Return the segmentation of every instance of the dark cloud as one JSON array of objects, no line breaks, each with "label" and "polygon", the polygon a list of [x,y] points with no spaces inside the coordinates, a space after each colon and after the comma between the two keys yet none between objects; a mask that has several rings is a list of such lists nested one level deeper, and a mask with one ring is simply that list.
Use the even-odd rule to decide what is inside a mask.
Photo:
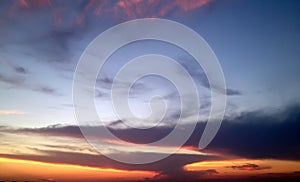
[{"label": "dark cloud", "polygon": [[[2,154],[1,157],[8,157],[48,162],[73,164],[96,167],[113,168],[131,170],[144,170],[157,172],[159,175],[147,180],[151,181],[185,181],[196,180],[200,178],[204,175],[213,175],[218,173],[215,169],[211,169],[203,171],[186,171],[182,168],[187,164],[208,160],[219,160],[226,159],[227,155],[233,155],[244,158],[255,159],[271,159],[294,160],[300,160],[299,156],[300,146],[300,105],[295,105],[276,113],[268,114],[260,112],[245,113],[238,117],[232,120],[225,119],[217,135],[210,145],[205,150],[212,152],[217,152],[222,154],[222,156],[206,156],[190,154],[174,154],[167,158],[158,162],[145,165],[129,165],[113,161],[100,154],[99,155],[59,152],[60,147],[80,152],[82,150],[66,145],[60,146],[52,145],[46,146],[55,150],[48,151],[37,149],[40,152],[49,154],[45,156],[27,155],[14,155]],[[173,128],[160,127],[154,130],[142,131],[137,131],[130,129],[116,129],[110,130],[121,139],[135,143],[149,143],[167,135]],[[81,131],[78,126],[70,126],[55,125],[42,128],[28,129],[13,129],[5,127],[0,127],[1,131],[17,133],[17,132],[26,133],[34,133],[43,135],[60,136],[83,138]],[[197,147],[199,139],[205,126],[205,123],[198,123],[196,128],[190,139],[184,146],[190,146]],[[226,167],[238,170],[262,170],[271,168],[271,166],[262,166],[250,163],[228,166]],[[101,134],[104,127],[82,126],[89,130],[91,135],[104,139],[106,138]],[[133,152],[129,154],[142,158],[146,155],[158,155],[154,153],[140,152]],[[125,155],[121,151],[119,155]],[[121,123],[116,121],[115,124]]]},{"label": "dark cloud", "polygon": [[17,66],[16,66],[15,65],[14,70],[18,73],[20,73],[25,74],[29,72],[23,67]]},{"label": "dark cloud", "polygon": [[[244,94],[240,91],[235,89],[230,88],[226,88],[226,90],[225,91],[227,96],[235,96],[242,95]],[[223,89],[216,87],[218,86],[211,85],[213,86],[209,87],[206,88],[211,88],[212,87],[213,89],[214,87],[215,91],[219,92],[223,92]]]},{"label": "dark cloud", "polygon": [[300,160],[300,156],[298,154],[300,150],[300,105],[295,105],[273,114],[265,114],[261,112],[244,113],[239,117],[232,120],[224,120],[220,129],[215,138],[208,148],[217,151],[228,151],[229,153],[248,158],[264,158],[287,159]]},{"label": "dark cloud", "polygon": [[[158,162],[140,165],[135,164],[127,164],[118,162],[108,158],[102,155],[76,153],[70,152],[65,152],[49,150],[45,150],[35,149],[40,152],[47,155],[24,155],[4,154],[0,154],[0,157],[12,158],[17,159],[31,160],[45,162],[60,164],[70,164],[86,166],[93,167],[108,168],[128,170],[141,170],[157,172],[164,178],[161,179],[174,179],[173,175],[177,176],[177,179],[184,179],[183,177],[190,179],[193,179],[205,174],[214,174],[218,172],[211,170],[196,172],[191,172],[185,171],[182,167],[188,164],[205,160],[212,159],[218,159],[217,157],[213,156],[192,155],[182,154],[174,154]],[[141,157],[144,155],[149,155],[149,153],[134,153],[135,156]],[[159,178],[154,176],[153,181]]]},{"label": "dark cloud", "polygon": [[237,95],[243,95],[241,91],[233,89],[226,89],[226,94],[230,96]]},{"label": "dark cloud", "polygon": [[[55,125],[51,125],[47,127],[39,128],[27,128],[15,129],[11,129],[10,132],[29,133],[33,133],[45,135],[60,136],[80,137],[84,137],[83,136],[78,126],[63,126],[59,124]],[[96,131],[99,128],[95,128]]]},{"label": "dark cloud", "polygon": [[256,164],[246,163],[242,165],[241,165],[225,166],[228,168],[236,169],[241,170],[246,170],[250,171],[259,170],[269,169],[272,167],[270,166],[260,166]]},{"label": "dark cloud", "polygon": [[112,88],[113,78],[105,76],[106,77],[103,76],[99,77],[98,77],[96,81],[95,88],[95,97],[97,98],[101,98],[101,99],[105,98],[109,98],[110,94],[111,86]]},{"label": "dark cloud", "polygon": [[[7,130],[5,126],[3,129],[5,131],[24,133],[32,133],[44,135],[59,136],[66,136],[70,137],[83,138],[81,129],[88,134],[88,137],[97,137],[101,139],[107,139],[107,137],[102,134],[107,129],[103,126],[81,126],[80,128],[77,126],[63,126],[59,125],[52,125],[47,127],[37,128],[29,128],[11,129]],[[140,144],[144,143],[144,144],[153,142],[165,136],[171,132],[173,128],[165,127],[159,127],[147,129],[116,129],[111,127],[116,125],[123,124],[123,121],[118,120],[111,123],[108,128],[111,132],[121,139],[130,142]]]},{"label": "dark cloud", "polygon": [[[225,154],[236,155],[247,158],[295,159],[299,161],[300,142],[299,144],[300,114],[300,106],[289,107],[282,111],[273,115],[263,114],[259,112],[247,113],[231,121],[225,120],[222,125],[216,137],[206,150],[215,151]],[[43,150],[36,148],[35,150],[47,155],[43,156],[29,155],[17,155],[1,154],[0,157],[6,157],[24,159],[55,163],[63,163],[72,164],[95,167],[111,168],[131,170],[144,170],[157,172],[158,174],[152,178],[144,180],[153,181],[197,181],[203,176],[219,174],[215,169],[210,169],[199,171],[187,171],[182,168],[187,164],[208,160],[221,160],[226,158],[215,156],[207,156],[187,154],[174,154],[167,158],[161,161],[144,165],[130,165],[117,162],[110,159],[102,155],[65,152],[58,151],[64,148],[79,152],[85,150],[91,150],[84,148],[82,149],[64,144],[65,145],[50,145],[44,146],[53,150]],[[43,135],[60,136],[83,138],[80,129],[76,126],[72,126],[52,125],[44,128],[26,129],[13,129],[5,127],[0,127],[1,131],[12,132],[31,133],[35,133]],[[155,130],[140,133],[131,129],[113,130],[112,132],[122,139],[137,143],[147,143],[165,136],[171,129],[162,127]],[[194,146],[196,147],[205,125],[204,123],[199,123],[190,139],[185,146]],[[262,170],[271,168],[271,166],[262,166],[250,163],[246,163],[241,165],[226,166],[229,168],[239,170]],[[90,129],[92,135],[103,138],[106,136],[101,136],[101,131],[104,127],[92,127],[84,126]],[[131,153],[136,157],[142,157],[146,155],[157,155],[152,153],[135,152]],[[277,179],[279,175],[268,175],[273,178]],[[263,181],[267,177],[262,177],[258,179]],[[119,123],[119,120],[114,123]],[[250,180],[246,177],[245,180]]]},{"label": "dark cloud", "polygon": [[[278,159],[300,160],[299,152],[300,150],[300,105],[293,105],[275,113],[264,113],[263,111],[244,113],[240,116],[233,119],[224,119],[220,129],[212,142],[206,150],[218,151],[239,156],[246,158],[261,159],[265,158]],[[125,140],[136,143],[146,143],[166,135],[172,131],[172,127],[162,127],[158,129],[145,131],[134,131],[131,129],[121,131],[115,131],[116,135]],[[192,135],[185,145],[198,147],[198,142],[203,132],[206,123],[199,122],[197,125]]]},{"label": "dark cloud", "polygon": [[[238,117],[233,119],[225,119],[222,124],[220,129],[214,139],[205,150],[220,151],[226,153],[235,155],[246,158],[259,159],[267,158],[276,159],[281,159],[300,160],[299,152],[300,150],[300,105],[294,105],[276,113],[268,114],[261,112],[257,112],[245,113]],[[158,127],[147,129],[131,129],[127,128],[123,129],[110,128],[111,132],[121,139],[130,142],[140,144],[153,142],[169,134],[174,128],[169,126],[169,127]],[[78,137],[82,137],[81,130],[76,126],[51,126],[51,127],[31,129],[23,129],[13,130],[10,132],[28,132],[52,135]],[[198,143],[205,127],[205,123],[199,122],[196,127],[190,138],[186,143],[185,146],[189,146],[198,147]],[[82,126],[81,128],[92,136],[102,138],[106,138],[102,134],[105,128],[102,126]],[[114,125],[122,123],[120,120],[112,123]],[[169,143],[165,145],[173,146],[173,143]]]},{"label": "dark cloud", "polygon": [[110,128],[110,130],[113,134],[119,138],[124,140],[128,142],[143,144],[151,143],[156,141],[167,136],[173,129],[173,127],[153,127],[155,128],[145,129],[137,129],[133,128],[127,129],[114,129]]},{"label": "dark cloud", "polygon": [[106,76],[106,77],[101,76],[101,77],[96,80],[97,84],[100,84],[98,85],[105,88],[111,88],[106,86],[106,87],[103,86],[106,85],[111,86],[111,85],[113,82],[113,78],[109,77]]}]

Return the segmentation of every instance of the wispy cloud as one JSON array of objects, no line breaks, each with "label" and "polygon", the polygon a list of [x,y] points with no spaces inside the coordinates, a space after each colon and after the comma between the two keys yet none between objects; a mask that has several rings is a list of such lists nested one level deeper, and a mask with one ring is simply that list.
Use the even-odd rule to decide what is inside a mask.
[{"label": "wispy cloud", "polygon": [[33,91],[45,94],[57,96],[61,96],[62,94],[56,89],[49,86],[38,84],[31,84],[27,83],[23,76],[21,77],[17,76],[11,77],[0,74],[0,82],[3,82],[13,87],[12,88],[14,88],[14,87],[24,89]]},{"label": "wispy cloud", "polygon": [[19,110],[0,110],[0,115],[20,115],[28,113],[27,112]]},{"label": "wispy cloud", "polygon": [[[176,14],[197,9],[205,5],[209,4],[212,0],[192,0],[188,1],[176,0],[169,0],[165,1],[159,0],[144,1],[128,0],[124,0],[112,1],[106,0],[98,1],[90,0],[82,2],[80,8],[77,8],[80,10],[78,16],[73,19],[74,24],[82,24],[86,22],[89,15],[100,16],[108,13],[117,19],[122,19],[124,18],[129,19],[145,17],[160,17],[165,16],[171,14]],[[43,1],[39,2],[32,0],[23,0],[21,1],[17,1],[12,4],[13,9],[25,10],[30,11],[36,11],[40,9],[49,9],[59,6],[63,6],[68,3],[58,3],[55,1]],[[56,26],[60,26],[62,23],[63,14],[63,10],[56,13],[53,22]]]},{"label": "wispy cloud", "polygon": [[0,57],[0,63],[2,63],[12,69],[17,73],[23,74],[27,74],[28,72],[28,70],[21,66],[16,65],[9,61],[8,61],[2,57]]},{"label": "wispy cloud", "polygon": [[[183,57],[182,57],[178,59],[180,63],[189,73],[193,78],[195,82],[200,84],[203,87],[209,89],[213,88],[213,90],[218,92],[222,92],[225,91],[215,85],[210,85],[209,81],[204,71],[203,70],[194,60]],[[244,94],[239,90],[231,88],[226,88],[226,94],[229,96],[239,96]]]}]

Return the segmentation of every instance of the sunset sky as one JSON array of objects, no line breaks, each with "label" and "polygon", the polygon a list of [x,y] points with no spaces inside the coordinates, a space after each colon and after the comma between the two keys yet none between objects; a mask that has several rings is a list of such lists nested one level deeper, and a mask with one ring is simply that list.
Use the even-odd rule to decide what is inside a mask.
[{"label": "sunset sky", "polygon": [[[164,181],[231,180],[300,179],[300,20],[300,1],[286,0],[256,0],[165,0],[112,0],[68,0],[64,1],[48,0],[1,0],[0,5],[0,181]],[[211,106],[211,95],[209,82],[202,68],[196,64],[194,58],[182,49],[169,43],[151,40],[133,42],[117,50],[108,60],[100,71],[95,84],[95,105],[102,124],[87,117],[84,122],[78,123],[75,117],[72,94],[73,78],[77,64],[86,47],[101,33],[113,26],[136,18],[163,18],[179,22],[195,31],[205,39],[218,58],[226,80],[227,104],[222,124],[214,140],[203,150],[198,149],[198,143],[202,135]],[[166,80],[155,76],[148,76],[138,80],[131,88],[128,100],[132,111],[139,119],[129,117],[119,118],[115,113],[110,98],[113,80],[119,69],[133,58],[146,54],[161,54],[172,58],[184,67],[194,80],[201,103],[200,108],[190,108],[191,112],[180,113],[180,98],[175,87]],[[164,146],[146,145],[168,135],[173,129],[180,114],[183,116],[183,122],[179,123],[183,132],[191,125],[197,123],[196,127],[190,138],[177,152],[166,158],[157,162],[145,164],[126,164],[110,159],[105,155],[112,153],[120,157],[141,159],[172,152],[176,147],[172,142]],[[154,128],[140,130],[128,127],[124,122],[137,127],[147,127],[153,124],[145,119],[149,114],[149,101],[153,95],[162,95],[166,101],[168,110],[162,123]],[[90,145],[82,134],[80,128],[97,132],[97,135],[90,134],[100,144],[96,148]],[[113,140],[101,134],[107,127],[122,140]],[[195,109],[201,113],[198,121],[191,119]],[[171,66],[168,71],[178,74]]]}]

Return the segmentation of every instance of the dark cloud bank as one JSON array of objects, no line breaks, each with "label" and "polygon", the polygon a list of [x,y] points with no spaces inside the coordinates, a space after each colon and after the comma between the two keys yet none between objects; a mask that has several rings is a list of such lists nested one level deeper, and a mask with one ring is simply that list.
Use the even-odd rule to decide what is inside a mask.
[{"label": "dark cloud bank", "polygon": [[[273,114],[265,114],[261,112],[244,113],[241,116],[231,120],[225,119],[217,135],[211,144],[204,150],[225,154],[235,155],[240,157],[252,159],[269,159],[300,160],[300,105],[295,105],[280,112]],[[77,164],[81,165],[123,169],[132,170],[148,170],[160,173],[152,179],[145,180],[175,180],[180,181],[196,179],[204,175],[216,174],[219,172],[214,169],[209,169],[204,171],[190,172],[183,170],[183,165],[206,160],[222,160],[221,156],[212,156],[184,154],[175,154],[161,161],[145,165],[129,165],[116,162],[109,159],[102,155],[82,154],[57,151],[42,151],[50,154],[46,156],[18,155],[1,154],[2,157],[9,157],[59,163]],[[124,140],[136,143],[148,143],[166,135],[173,129],[171,128],[158,128],[141,131],[130,129],[110,129],[119,137]],[[12,129],[1,127],[2,132],[19,132],[28,134],[33,133],[47,135],[77,137],[82,137],[80,129],[76,126],[65,126],[56,125],[43,128],[27,129]],[[190,139],[185,145],[196,147],[201,136],[205,123],[198,123],[196,128]],[[247,164],[240,166],[227,166],[233,169],[241,170],[246,169],[259,170],[269,168],[272,166],[259,166],[255,164]],[[90,129],[92,134],[98,133],[96,137],[106,137],[101,135],[101,131],[104,127],[85,127]],[[137,152],[133,155],[141,156],[146,154]]]},{"label": "dark cloud bank", "polygon": [[[296,105],[287,108],[279,113],[269,114],[265,114],[261,112],[257,112],[245,113],[238,117],[232,120],[224,119],[220,129],[212,143],[208,146],[207,150],[211,150],[223,152],[228,151],[232,154],[238,155],[242,157],[257,159],[267,158],[280,159],[287,159],[300,160],[300,155],[298,155],[300,151],[300,105]],[[159,128],[143,129],[111,129],[112,132],[120,138],[127,141],[135,143],[149,143],[155,141],[171,132],[173,128],[169,127],[157,127]],[[82,137],[80,129],[76,126],[65,126],[56,125],[43,128],[27,129],[18,129],[17,132],[31,132],[52,135],[70,136],[77,137]],[[190,139],[186,142],[186,146],[192,146],[196,147],[206,123],[198,123]],[[101,130],[105,129],[102,127],[93,127],[85,126],[84,128],[90,131],[92,135],[94,134],[101,138]]]}]

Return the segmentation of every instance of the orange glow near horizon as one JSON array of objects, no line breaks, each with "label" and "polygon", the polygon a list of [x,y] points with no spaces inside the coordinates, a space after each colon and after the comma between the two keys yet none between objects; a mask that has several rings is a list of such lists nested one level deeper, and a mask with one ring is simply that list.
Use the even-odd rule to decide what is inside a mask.
[{"label": "orange glow near horizon", "polygon": [[[216,176],[244,176],[251,175],[278,174],[285,174],[283,173],[289,174],[294,173],[294,172],[299,170],[300,168],[300,161],[277,160],[270,159],[262,160],[240,159],[233,159],[235,160],[213,161],[197,162],[184,166],[184,169],[188,171],[198,171],[210,169],[214,169],[218,171],[220,173]],[[252,164],[257,165],[257,168],[246,167],[250,164],[251,166]],[[240,167],[243,166],[245,167]]]},{"label": "orange glow near horizon", "polygon": [[149,171],[132,171],[122,170],[107,168],[103,168],[83,166],[78,165],[66,164],[48,163],[44,162],[27,160],[7,158],[0,158],[0,172],[1,180],[13,180],[30,181],[39,179],[43,179],[57,181],[79,181],[102,180],[109,181],[118,179],[127,180],[140,180],[148,177],[149,178],[153,177],[157,173]]}]

